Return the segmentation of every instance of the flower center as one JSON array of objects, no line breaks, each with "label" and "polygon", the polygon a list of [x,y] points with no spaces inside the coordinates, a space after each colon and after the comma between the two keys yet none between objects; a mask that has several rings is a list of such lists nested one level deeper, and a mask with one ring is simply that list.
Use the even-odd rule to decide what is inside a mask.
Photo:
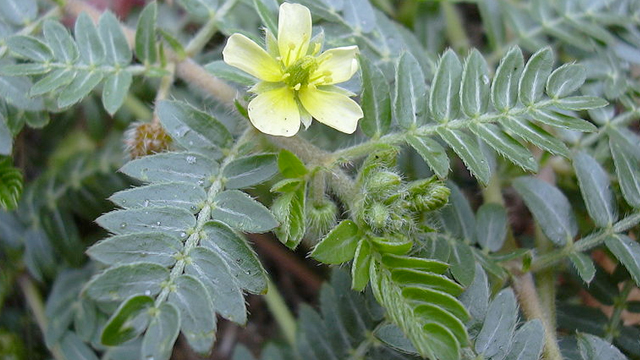
[{"label": "flower center", "polygon": [[297,60],[294,64],[293,64],[286,69],[284,82],[291,87],[295,88],[297,91],[300,87],[308,84],[310,75],[317,70],[318,64],[315,57],[307,55]]}]

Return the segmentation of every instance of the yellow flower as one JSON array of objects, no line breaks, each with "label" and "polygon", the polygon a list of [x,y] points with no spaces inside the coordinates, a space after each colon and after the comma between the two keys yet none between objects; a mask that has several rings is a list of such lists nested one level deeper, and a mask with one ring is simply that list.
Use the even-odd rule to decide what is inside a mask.
[{"label": "yellow flower", "polygon": [[354,95],[334,85],[349,80],[358,69],[357,57],[358,46],[339,47],[320,53],[321,43],[311,42],[312,22],[310,11],[300,4],[283,3],[280,7],[277,41],[267,29],[266,37],[267,51],[242,34],[233,34],[229,39],[223,51],[223,58],[226,63],[250,74],[262,80],[249,90],[257,95],[248,105],[249,118],[255,127],[263,133],[280,136],[293,136],[299,131],[301,121],[308,128],[312,118],[344,133],[352,133],[356,130],[358,120],[364,116],[359,105],[348,97]]}]

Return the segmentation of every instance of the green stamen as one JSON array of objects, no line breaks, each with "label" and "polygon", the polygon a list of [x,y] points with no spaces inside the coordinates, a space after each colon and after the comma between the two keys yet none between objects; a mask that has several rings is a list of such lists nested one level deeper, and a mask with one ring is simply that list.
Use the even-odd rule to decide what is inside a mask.
[{"label": "green stamen", "polygon": [[308,84],[310,75],[317,70],[318,66],[316,58],[312,56],[307,55],[299,59],[293,64],[287,68],[285,72],[285,76],[288,75],[284,80],[286,84],[294,88],[298,88]]}]

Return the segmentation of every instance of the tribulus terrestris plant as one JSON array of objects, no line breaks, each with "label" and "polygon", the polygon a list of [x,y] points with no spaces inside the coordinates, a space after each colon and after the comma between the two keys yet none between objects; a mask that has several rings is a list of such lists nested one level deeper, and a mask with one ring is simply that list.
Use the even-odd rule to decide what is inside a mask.
[{"label": "tribulus terrestris plant", "polygon": [[633,0],[496,0],[435,2],[411,0],[244,0],[110,1],[76,0],[1,0],[0,9],[0,352],[2,359],[110,360],[255,359],[272,360],[423,359],[560,360],[640,359],[640,246],[637,241],[640,228],[640,81],[640,2]]}]

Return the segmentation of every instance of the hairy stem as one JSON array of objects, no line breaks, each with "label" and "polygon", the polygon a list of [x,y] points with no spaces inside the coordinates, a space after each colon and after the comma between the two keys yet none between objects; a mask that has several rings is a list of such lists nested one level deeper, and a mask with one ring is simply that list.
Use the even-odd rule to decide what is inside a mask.
[{"label": "hairy stem", "polygon": [[296,332],[297,325],[296,324],[295,318],[286,304],[276,285],[269,278],[268,283],[268,291],[264,297],[268,307],[279,326],[287,341],[291,346],[295,346]]}]

